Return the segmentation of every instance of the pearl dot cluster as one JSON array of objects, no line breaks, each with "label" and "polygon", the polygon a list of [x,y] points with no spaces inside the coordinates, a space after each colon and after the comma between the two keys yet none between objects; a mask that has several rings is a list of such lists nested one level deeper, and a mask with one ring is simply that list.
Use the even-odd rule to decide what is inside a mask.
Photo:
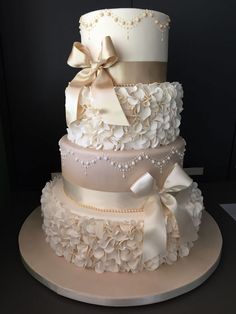
[{"label": "pearl dot cluster", "polygon": [[163,41],[164,40],[163,35],[164,31],[169,28],[170,22],[170,18],[168,17],[166,21],[160,21],[159,16],[153,11],[147,9],[143,10],[141,10],[141,13],[135,17],[129,20],[127,20],[122,17],[118,16],[110,10],[108,9],[104,9],[106,10],[102,10],[89,22],[85,21],[83,17],[80,18],[80,29],[83,30],[83,29],[89,32],[95,27],[102,17],[110,17],[114,22],[127,31],[127,39],[129,39],[129,34],[130,30],[137,26],[142,21],[147,18],[151,18],[156,26],[158,26],[161,32],[162,32],[162,36],[161,40]]},{"label": "pearl dot cluster", "polygon": [[85,175],[87,175],[88,169],[95,166],[102,161],[107,163],[107,165],[112,167],[121,173],[123,179],[127,178],[127,173],[135,168],[137,164],[144,161],[149,162],[156,168],[158,168],[162,175],[163,167],[171,161],[172,157],[177,155],[182,160],[184,156],[184,149],[180,151],[175,147],[173,146],[170,152],[162,159],[153,159],[148,153],[142,152],[135,157],[126,162],[118,162],[110,157],[108,154],[103,153],[96,158],[88,161],[83,160],[76,156],[73,150],[61,150],[60,148],[61,153],[62,165],[64,165],[64,160],[70,156],[74,157],[74,161],[84,168]]}]

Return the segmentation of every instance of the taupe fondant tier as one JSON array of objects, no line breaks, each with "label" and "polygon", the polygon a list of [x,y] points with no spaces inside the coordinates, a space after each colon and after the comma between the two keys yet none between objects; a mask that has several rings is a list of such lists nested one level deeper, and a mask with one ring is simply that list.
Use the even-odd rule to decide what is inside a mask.
[{"label": "taupe fondant tier", "polygon": [[158,185],[162,186],[163,182],[175,163],[182,164],[185,146],[185,142],[183,138],[179,137],[171,144],[155,149],[120,151],[103,151],[92,149],[82,148],[68,140],[67,136],[63,136],[59,142],[62,161],[62,174],[64,178],[75,184],[88,189],[110,192],[121,192],[130,191],[130,186],[144,173],[149,172],[155,178]]}]

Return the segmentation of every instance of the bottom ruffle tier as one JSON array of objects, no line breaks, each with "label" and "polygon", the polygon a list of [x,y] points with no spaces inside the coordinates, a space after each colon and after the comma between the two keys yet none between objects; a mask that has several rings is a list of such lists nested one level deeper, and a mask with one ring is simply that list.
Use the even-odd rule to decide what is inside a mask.
[{"label": "bottom ruffle tier", "polygon": [[[180,257],[188,256],[190,249],[193,245],[193,241],[185,242],[181,241],[176,228],[176,223],[172,216],[167,212],[165,214],[165,219],[167,235],[167,246],[165,254],[144,262],[142,257],[143,253],[143,237],[144,217],[143,213],[116,214],[106,213],[99,213],[92,210],[79,207],[75,202],[66,196],[63,190],[62,177],[57,177],[47,183],[43,190],[41,200],[43,220],[43,229],[46,235],[46,240],[58,256],[62,256],[68,261],[80,267],[93,269],[100,274],[105,271],[116,272],[130,272],[135,273],[143,270],[154,271],[163,264],[172,264]],[[201,218],[203,207],[203,199],[195,181],[189,188],[179,194],[178,199],[178,203],[185,207],[191,215],[194,226],[197,232],[201,222]]]}]

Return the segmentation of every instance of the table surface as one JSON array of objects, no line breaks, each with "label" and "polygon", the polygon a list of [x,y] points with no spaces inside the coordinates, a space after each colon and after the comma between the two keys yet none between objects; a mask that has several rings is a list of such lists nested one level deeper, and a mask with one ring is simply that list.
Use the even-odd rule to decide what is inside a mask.
[{"label": "table surface", "polygon": [[62,297],[51,291],[34,279],[25,269],[21,261],[18,246],[18,233],[23,222],[32,210],[39,205],[40,191],[30,191],[26,189],[12,193],[11,200],[11,204],[8,210],[2,209],[1,213],[7,213],[2,217],[1,224],[2,245],[1,272],[1,314],[10,313],[24,314],[33,313],[53,313],[62,314],[84,313],[85,311],[89,314],[110,313],[134,314],[150,313],[167,314],[171,313],[180,314],[210,313],[219,314],[223,313],[227,314],[236,313],[236,222],[218,205],[222,203],[231,203],[236,202],[236,182],[219,182],[217,183],[204,183],[199,184],[204,196],[206,209],[214,218],[220,227],[223,237],[223,248],[221,261],[215,273],[204,283],[199,287],[188,293],[173,299],[164,302],[146,306],[127,308],[112,308],[92,305],[79,302]]}]

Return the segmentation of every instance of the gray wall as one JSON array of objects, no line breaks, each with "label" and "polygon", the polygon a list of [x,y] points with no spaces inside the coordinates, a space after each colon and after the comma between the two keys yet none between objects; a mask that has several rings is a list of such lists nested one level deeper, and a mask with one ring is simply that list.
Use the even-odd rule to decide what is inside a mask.
[{"label": "gray wall", "polygon": [[160,0],[156,1],[112,1],[44,0],[38,1],[26,0],[18,1],[2,0],[0,5],[1,41],[1,58],[2,86],[1,109],[4,135],[10,169],[11,182],[16,186],[42,187],[52,171],[60,171],[60,159],[57,142],[66,130],[64,107],[64,89],[75,74],[75,70],[66,65],[66,61],[73,42],[80,39],[78,25],[80,15],[92,10],[110,7],[140,7],[160,10],[170,15],[172,21],[170,35],[168,74],[168,80],[182,82],[185,91],[181,133],[187,142],[187,151],[185,161],[187,167],[204,166],[205,170],[202,180],[223,180],[235,176],[235,167],[236,153],[234,149],[234,142],[236,115],[236,106],[235,79],[236,67],[234,62],[236,51],[234,36],[235,32],[234,18],[236,3],[232,1],[209,0],[187,1]]}]

